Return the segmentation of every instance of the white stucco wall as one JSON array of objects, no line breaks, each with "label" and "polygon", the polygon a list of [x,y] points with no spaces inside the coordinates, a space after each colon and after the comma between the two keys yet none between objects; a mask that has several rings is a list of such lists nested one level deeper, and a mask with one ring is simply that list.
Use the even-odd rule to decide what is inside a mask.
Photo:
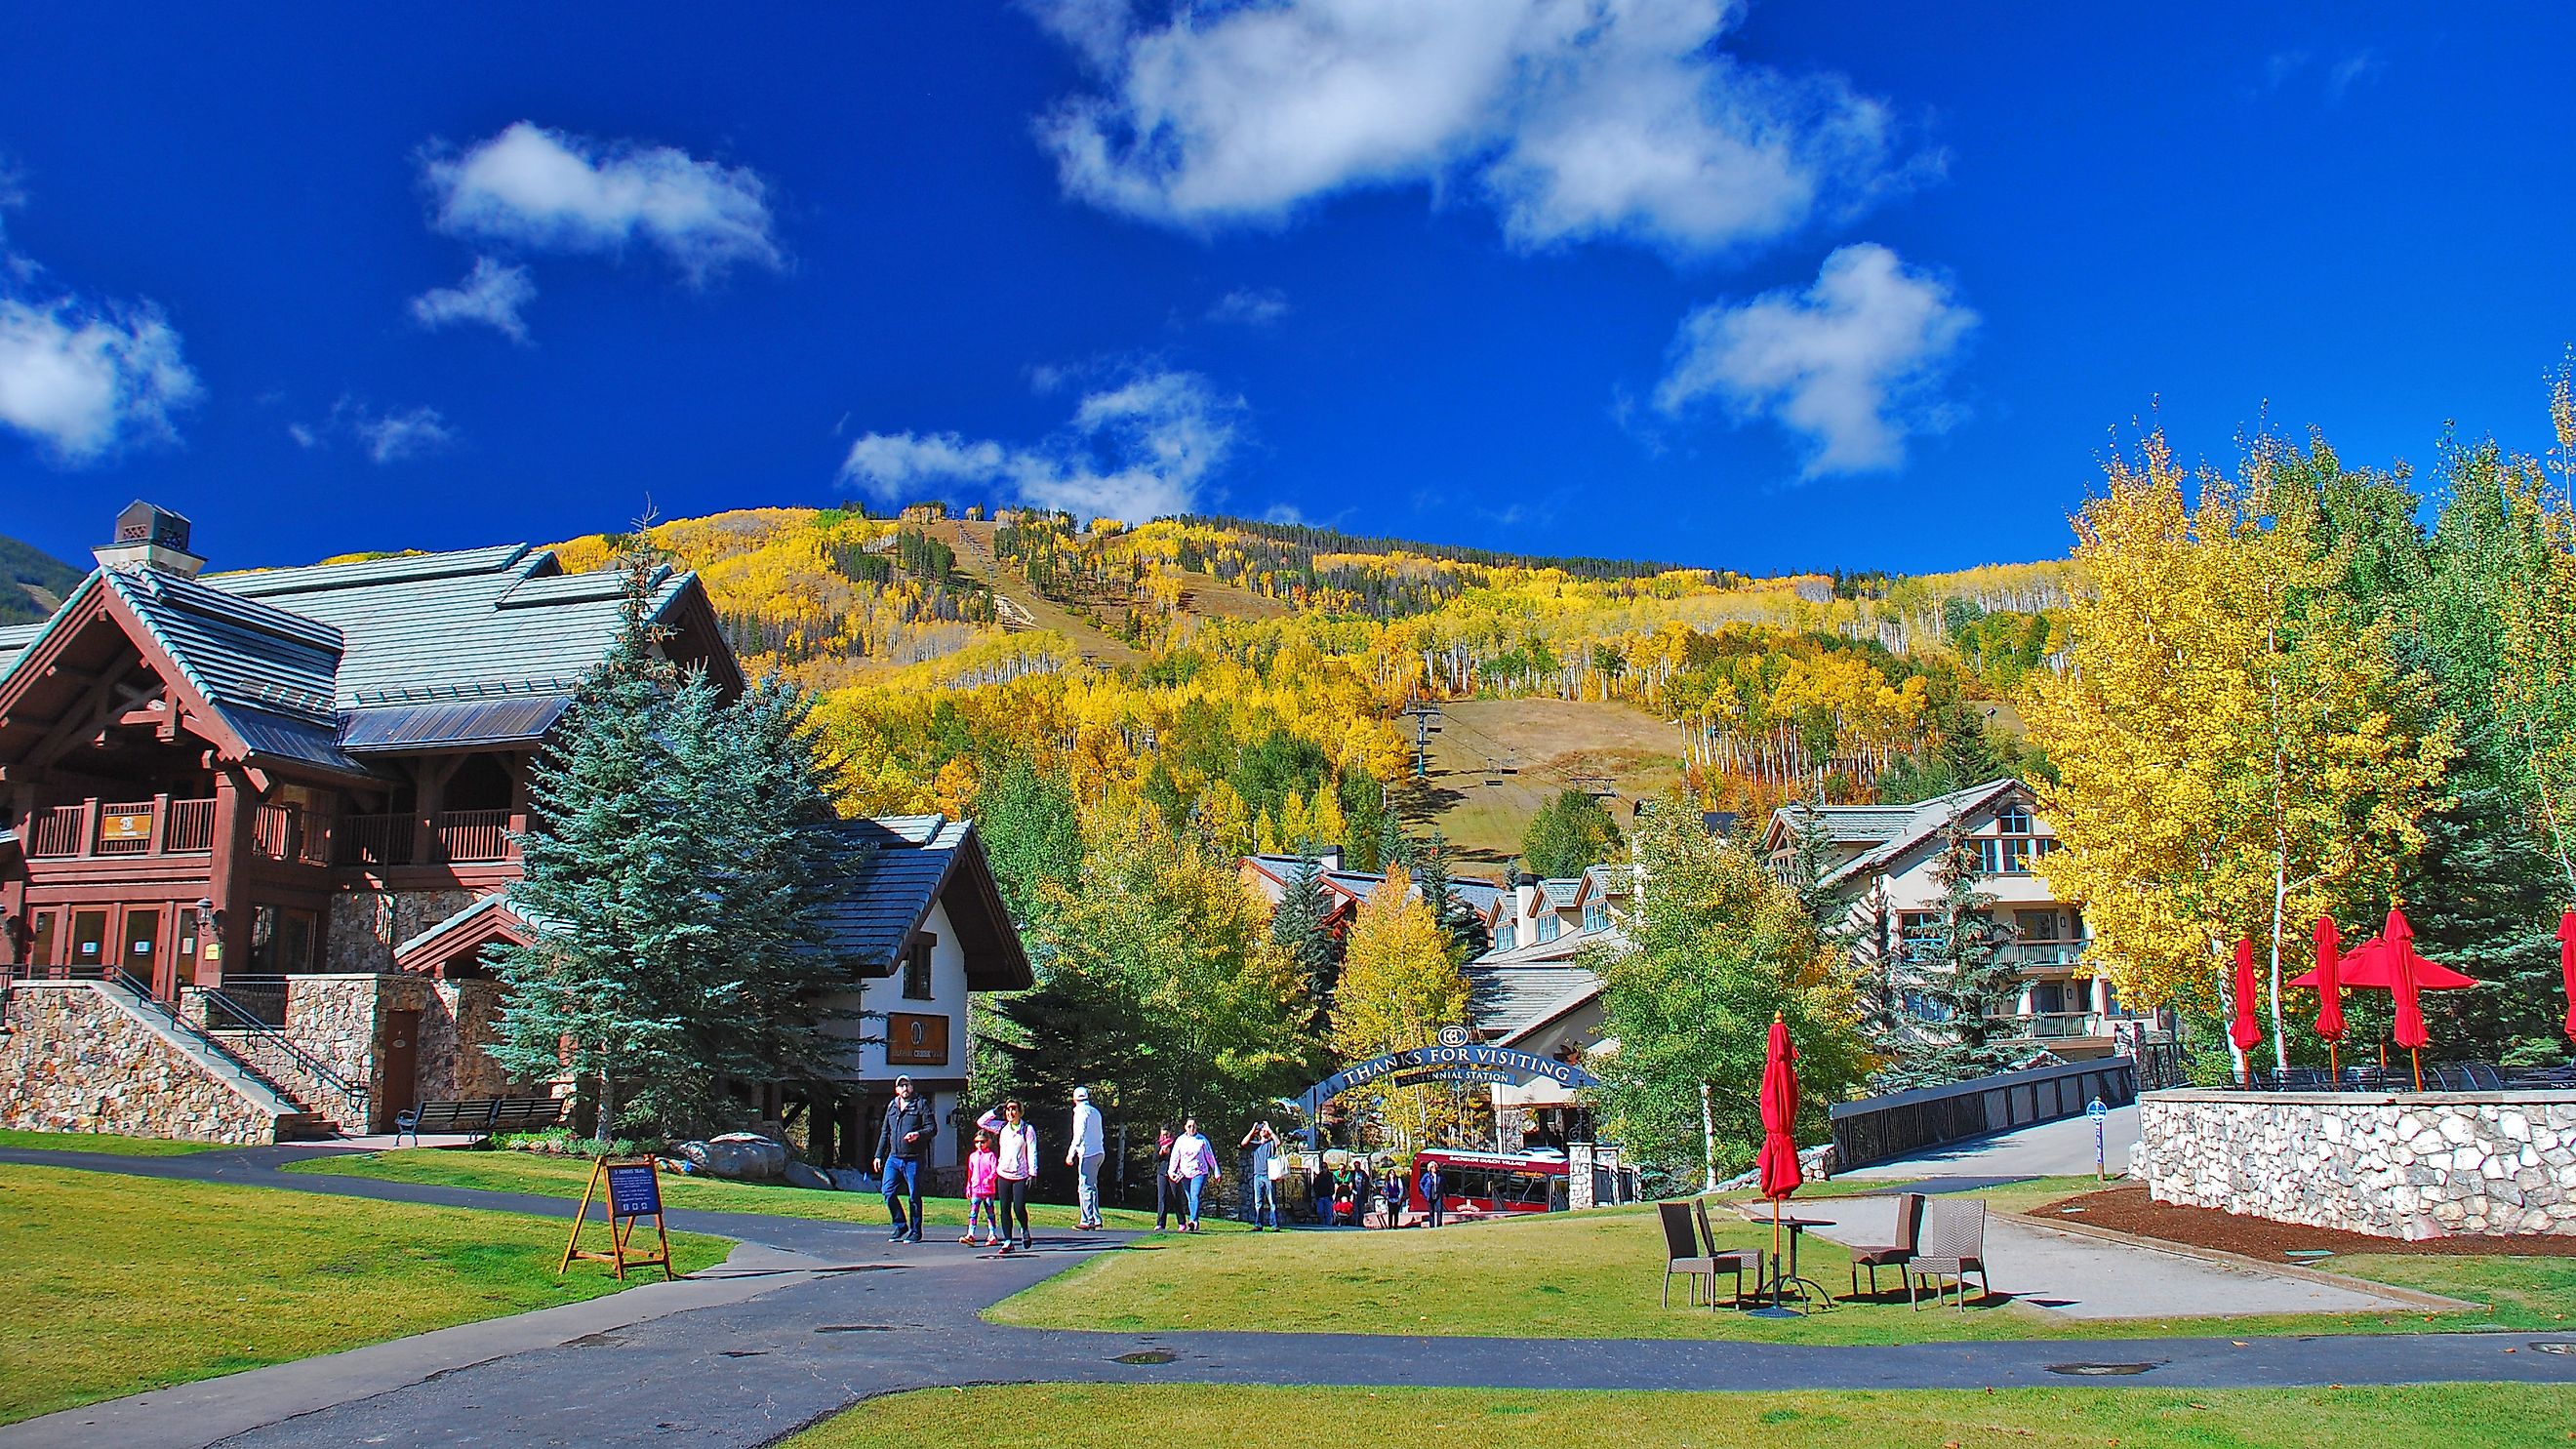
[{"label": "white stucco wall", "polygon": [[[945,1065],[917,1064],[888,1065],[885,1041],[889,1023],[875,1018],[839,1021],[828,1028],[836,1035],[856,1039],[846,1051],[842,1080],[888,1085],[898,1073],[929,1085],[943,1118],[963,1104],[956,1083],[966,1078],[972,1045],[967,1007],[968,995],[964,954],[943,902],[934,904],[921,929],[935,939],[931,954],[931,998],[924,1000],[904,996],[904,973],[899,963],[893,975],[866,980],[859,991],[840,996],[834,1004],[843,1010],[945,1017],[948,1023],[948,1053]],[[942,1166],[955,1165],[953,1133],[942,1132],[933,1162]]]}]

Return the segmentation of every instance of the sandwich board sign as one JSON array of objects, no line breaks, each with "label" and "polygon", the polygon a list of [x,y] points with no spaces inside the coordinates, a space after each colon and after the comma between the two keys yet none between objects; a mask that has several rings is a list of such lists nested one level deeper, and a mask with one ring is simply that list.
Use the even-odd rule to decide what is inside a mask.
[{"label": "sandwich board sign", "polygon": [[[597,1159],[575,1218],[558,1274],[561,1278],[575,1259],[610,1263],[621,1282],[629,1266],[661,1266],[667,1280],[674,1277],[659,1187],[658,1161],[649,1157],[632,1160]],[[601,1200],[610,1232],[610,1244],[605,1250],[580,1246],[593,1199]],[[636,1226],[645,1216],[654,1220],[659,1247],[658,1255],[648,1255],[646,1245],[632,1241]]]}]

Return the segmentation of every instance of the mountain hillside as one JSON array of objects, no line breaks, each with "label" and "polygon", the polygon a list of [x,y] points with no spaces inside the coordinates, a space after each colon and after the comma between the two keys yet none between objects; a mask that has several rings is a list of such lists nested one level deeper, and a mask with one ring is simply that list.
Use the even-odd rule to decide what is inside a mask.
[{"label": "mountain hillside", "polygon": [[[1342,840],[1364,865],[1396,835],[1446,837],[1469,862],[1507,862],[1537,806],[1569,787],[1608,796],[1621,818],[1667,795],[1693,808],[1758,812],[1819,782],[1836,799],[1931,790],[1959,771],[2025,767],[2002,705],[2064,645],[2051,615],[2080,583],[2065,563],[1997,566],[1938,576],[1812,575],[1772,579],[1673,564],[1525,557],[1213,517],[1078,525],[1068,516],[924,507],[888,519],[850,510],[759,509],[658,525],[649,541],[703,576],[735,646],[753,671],[779,671],[824,694],[823,716],[850,767],[845,802],[858,810],[970,812],[997,777],[1029,775],[1063,784],[1085,815],[1147,803],[1224,851]],[[620,540],[601,534],[557,545],[572,569],[604,564]],[[1414,708],[1442,710],[1417,779]]]},{"label": "mountain hillside", "polygon": [[0,624],[35,622],[46,618],[87,573],[22,542],[0,535]]}]

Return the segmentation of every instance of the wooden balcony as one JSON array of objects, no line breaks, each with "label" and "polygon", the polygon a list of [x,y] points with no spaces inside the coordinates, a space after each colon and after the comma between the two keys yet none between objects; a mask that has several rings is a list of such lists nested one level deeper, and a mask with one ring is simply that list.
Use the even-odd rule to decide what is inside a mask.
[{"label": "wooden balcony", "polygon": [[[38,808],[26,822],[25,853],[30,860],[129,859],[138,857],[212,855],[216,830],[216,801],[207,798],[183,799],[161,796],[139,801],[105,801],[94,797],[79,803]],[[327,858],[329,823],[288,805],[258,805],[254,828],[254,848],[267,859],[321,863]]]},{"label": "wooden balcony", "polygon": [[511,837],[512,812],[504,809],[441,812],[432,817],[428,838],[428,860],[420,860],[418,819],[410,814],[347,815],[338,822],[336,864],[351,868],[444,864],[494,863],[517,859],[518,851]]}]

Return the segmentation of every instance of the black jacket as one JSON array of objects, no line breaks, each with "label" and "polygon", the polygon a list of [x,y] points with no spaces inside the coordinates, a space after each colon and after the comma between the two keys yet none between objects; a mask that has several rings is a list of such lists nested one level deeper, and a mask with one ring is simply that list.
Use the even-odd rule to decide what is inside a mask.
[{"label": "black jacket", "polygon": [[[908,1105],[899,1098],[890,1106],[886,1114],[876,1155],[881,1159],[927,1159],[936,1140],[937,1123],[935,1111],[926,1096],[916,1095]],[[921,1134],[909,1144],[903,1140],[907,1131]]]}]

